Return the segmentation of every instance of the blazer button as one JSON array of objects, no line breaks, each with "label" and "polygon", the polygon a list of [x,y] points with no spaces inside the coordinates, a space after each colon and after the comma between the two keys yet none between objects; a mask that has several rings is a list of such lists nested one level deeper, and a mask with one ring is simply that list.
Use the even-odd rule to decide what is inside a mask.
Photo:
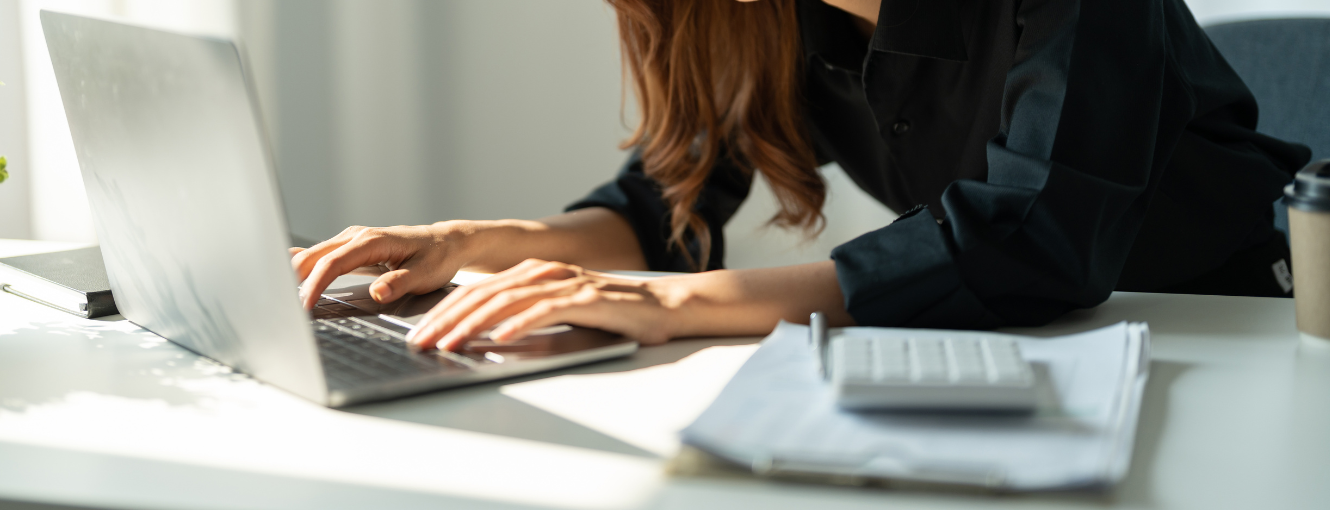
[{"label": "blazer button", "polygon": [[903,119],[893,124],[892,129],[893,133],[898,136],[902,136],[908,133],[911,128],[911,125],[909,121]]}]

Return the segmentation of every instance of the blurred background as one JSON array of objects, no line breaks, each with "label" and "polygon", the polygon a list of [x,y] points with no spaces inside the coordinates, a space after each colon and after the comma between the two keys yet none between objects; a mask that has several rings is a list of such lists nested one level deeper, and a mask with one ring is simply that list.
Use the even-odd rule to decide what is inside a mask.
[{"label": "blurred background", "polygon": [[[96,243],[69,133],[37,18],[40,8],[81,13],[174,30],[236,39],[248,59],[273,151],[292,232],[314,240],[332,236],[348,225],[418,224],[447,219],[536,218],[552,214],[612,177],[626,155],[616,147],[633,125],[632,99],[623,95],[614,16],[600,0],[0,0],[0,155],[8,156],[11,180],[0,185],[0,237]],[[821,170],[831,186],[827,228],[816,240],[763,225],[776,209],[768,189],[761,182],[727,230],[729,268],[760,267],[826,259],[832,247],[887,223],[896,215],[867,197],[833,165]],[[1330,0],[1189,0],[1188,4],[1203,25],[1244,19],[1330,15]]]}]

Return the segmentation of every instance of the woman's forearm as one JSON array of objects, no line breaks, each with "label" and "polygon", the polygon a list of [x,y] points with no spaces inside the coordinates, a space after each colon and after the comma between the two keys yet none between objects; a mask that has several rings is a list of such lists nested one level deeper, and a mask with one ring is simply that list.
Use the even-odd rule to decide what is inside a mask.
[{"label": "woman's forearm", "polygon": [[557,261],[594,269],[614,270],[646,270],[647,266],[634,232],[628,222],[616,212],[604,208],[592,207],[537,220],[470,221],[463,227],[473,229],[466,237],[472,262],[464,269],[481,272],[498,272],[509,268],[529,258]]},{"label": "woman's forearm", "polygon": [[[845,308],[833,261],[807,264],[772,268],[715,271],[654,279],[644,283],[672,314],[669,337],[766,334],[780,320],[805,323],[812,311],[826,312],[831,325],[854,325]],[[467,222],[463,227],[474,230],[466,235],[470,264],[465,269],[483,272],[498,272],[512,267],[529,258],[557,261],[593,269],[647,270],[643,255],[631,226],[619,214],[605,208],[589,208],[539,220],[508,220]]]},{"label": "woman's forearm", "polygon": [[676,329],[670,336],[675,337],[764,334],[770,331],[780,319],[806,324],[810,313],[817,311],[825,312],[832,326],[851,326],[855,322],[845,310],[834,262],[827,261],[808,264],[771,268],[739,270],[725,270],[662,278],[647,283],[677,318]]}]

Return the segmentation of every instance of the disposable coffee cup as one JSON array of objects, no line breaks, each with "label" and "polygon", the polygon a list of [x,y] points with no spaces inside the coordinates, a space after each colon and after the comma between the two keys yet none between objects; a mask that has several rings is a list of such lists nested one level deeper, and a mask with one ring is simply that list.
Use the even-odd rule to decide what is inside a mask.
[{"label": "disposable coffee cup", "polygon": [[1305,339],[1330,342],[1330,159],[1313,162],[1298,172],[1294,181],[1285,188],[1285,201],[1289,209],[1289,226],[1292,256],[1297,327]]}]

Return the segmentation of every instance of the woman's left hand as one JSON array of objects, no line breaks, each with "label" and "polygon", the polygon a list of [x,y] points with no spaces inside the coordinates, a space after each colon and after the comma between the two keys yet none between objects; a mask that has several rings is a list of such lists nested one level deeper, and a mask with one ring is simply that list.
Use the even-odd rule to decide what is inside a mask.
[{"label": "woman's left hand", "polygon": [[667,304],[659,283],[619,278],[568,264],[530,259],[478,283],[457,288],[424,316],[409,336],[409,342],[418,348],[459,349],[464,342],[495,326],[489,337],[497,343],[507,343],[521,339],[534,329],[561,324],[570,324],[601,329],[622,334],[645,344],[663,343],[671,338],[675,307]]}]

